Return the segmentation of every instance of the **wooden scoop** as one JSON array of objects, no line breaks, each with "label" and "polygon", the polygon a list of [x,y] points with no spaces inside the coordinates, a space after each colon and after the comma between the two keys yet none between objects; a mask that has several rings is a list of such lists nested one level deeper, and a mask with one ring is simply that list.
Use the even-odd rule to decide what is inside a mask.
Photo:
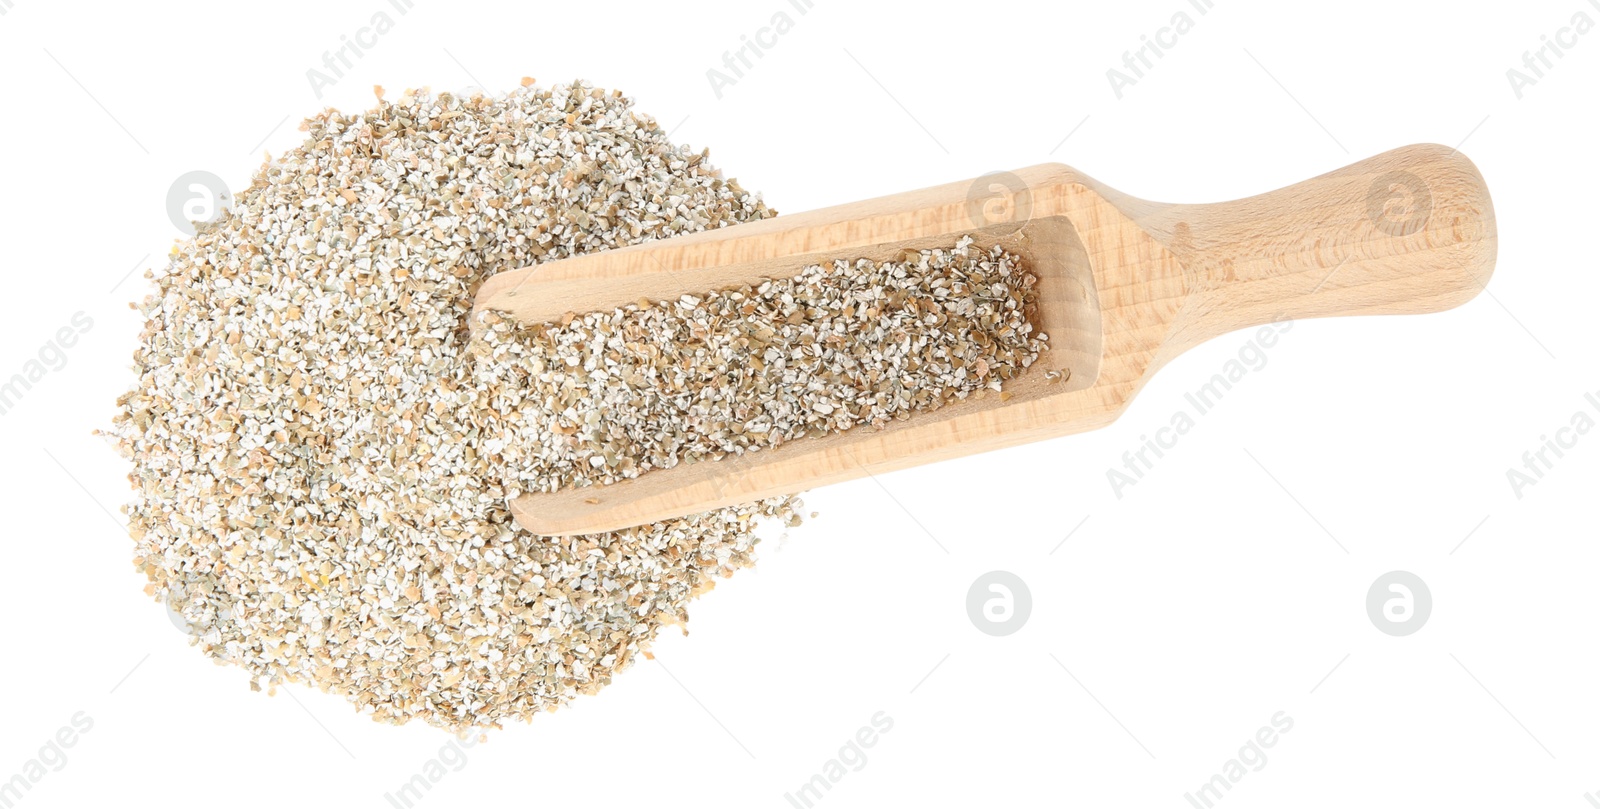
[{"label": "wooden scoop", "polygon": [[476,309],[500,310],[524,322],[550,322],[567,313],[613,309],[641,299],[664,300],[796,274],[804,266],[837,258],[889,260],[907,248],[951,247],[965,233],[983,248],[996,244],[1021,257],[1039,280],[1038,324],[1050,339],[1039,361],[1006,385],[1006,401],[992,391],[876,429],[866,426],[709,462],[686,463],[609,485],[521,495],[509,505],[519,525],[536,534],[557,536],[616,530],[922,464],[1097,428],[1114,421],[1155,371],[1190,347],[1227,332],[1287,319],[1345,315],[1428,313],[1452,308],[1474,297],[1490,279],[1498,247],[1489,190],[1471,160],[1444,146],[1415,145],[1386,153],[1293,186],[1251,198],[1215,204],[1162,204],[1129,197],[1063,165],[1053,164],[553,262],[492,276],[477,294]]}]

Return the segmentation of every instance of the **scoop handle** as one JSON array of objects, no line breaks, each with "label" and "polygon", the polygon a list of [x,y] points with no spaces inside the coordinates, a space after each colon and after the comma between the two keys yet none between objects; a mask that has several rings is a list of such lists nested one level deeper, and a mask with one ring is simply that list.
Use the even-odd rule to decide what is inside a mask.
[{"label": "scoop handle", "polygon": [[1497,250],[1495,218],[1489,191],[1477,167],[1457,150],[1426,143],[1400,148],[1273,192],[1225,203],[1160,206],[1147,211],[1141,223],[1179,257],[1188,272],[1191,289],[1185,333],[1174,337],[1188,346],[1230,331],[1287,319],[1366,314],[1419,314],[1445,310],[1464,303],[1484,289],[1493,271]]}]

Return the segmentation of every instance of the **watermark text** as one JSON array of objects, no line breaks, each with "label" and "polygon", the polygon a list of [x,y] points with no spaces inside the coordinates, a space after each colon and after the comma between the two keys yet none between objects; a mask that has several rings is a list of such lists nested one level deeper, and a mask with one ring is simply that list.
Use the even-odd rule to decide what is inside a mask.
[{"label": "watermark text", "polygon": [[[796,20],[781,8],[770,17],[768,24],[758,29],[752,34],[741,35],[739,48],[723,53],[722,68],[712,67],[706,71],[707,80],[716,99],[721,100],[724,96],[725,88],[736,85],[778,42],[779,38],[793,30]],[[805,16],[814,5],[814,0],[786,0],[798,15]]]},{"label": "watermark text", "polygon": [[1196,809],[1209,809],[1222,799],[1250,772],[1260,772],[1268,763],[1267,749],[1275,746],[1284,734],[1290,732],[1294,726],[1293,718],[1283,711],[1279,711],[1270,718],[1270,725],[1263,725],[1237,752],[1235,757],[1224,762],[1220,771],[1195,790],[1184,794],[1186,801]]},{"label": "watermark text", "polygon": [[786,791],[783,796],[789,804],[797,809],[809,809],[823,799],[849,772],[858,772],[868,764],[867,749],[876,745],[893,727],[893,719],[882,710],[871,716],[870,725],[864,725],[838,749],[836,756],[823,763],[821,769],[792,793]]},{"label": "watermark text", "polygon": [[68,350],[76,345],[82,335],[90,331],[95,322],[84,312],[80,311],[72,315],[68,325],[62,327],[38,349],[36,356],[25,362],[20,370],[8,379],[0,380],[0,416],[7,415],[39,383],[50,373],[65,368],[68,363]]}]

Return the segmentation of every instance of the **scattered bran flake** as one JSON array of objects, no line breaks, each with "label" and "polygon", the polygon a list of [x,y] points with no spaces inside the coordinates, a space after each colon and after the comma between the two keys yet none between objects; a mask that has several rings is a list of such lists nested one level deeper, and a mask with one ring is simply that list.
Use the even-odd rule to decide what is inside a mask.
[{"label": "scattered bran flake", "polygon": [[689,598],[717,576],[751,564],[755,525],[766,518],[797,522],[798,500],[780,498],[618,532],[556,539],[531,535],[515,526],[505,505],[525,473],[513,426],[502,419],[533,393],[484,377],[465,322],[481,281],[500,271],[767,217],[774,213],[695,153],[671,145],[654,120],[631,111],[631,100],[578,83],[541,90],[528,82],[503,98],[410,91],[361,114],[326,111],[304,123],[305,143],[263,166],[229,211],[177,246],[140,309],[147,319],[134,360],[138,381],[122,398],[110,435],[132,466],[129,523],[137,566],[149,577],[153,595],[181,615],[201,651],[249,672],[253,690],[299,680],[342,695],[359,710],[394,724],[416,719],[454,731],[526,718],[597,690],[646,651],[662,625],[686,619]]}]

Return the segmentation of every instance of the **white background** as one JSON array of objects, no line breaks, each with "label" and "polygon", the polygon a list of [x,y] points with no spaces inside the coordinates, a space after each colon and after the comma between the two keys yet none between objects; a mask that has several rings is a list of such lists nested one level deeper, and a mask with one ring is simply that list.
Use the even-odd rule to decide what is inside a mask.
[{"label": "white background", "polygon": [[[143,592],[117,508],[127,495],[126,465],[96,436],[128,385],[144,278],[178,235],[164,210],[168,186],[185,171],[210,170],[241,189],[262,157],[296,145],[298,120],[324,106],[367,108],[373,86],[508,90],[523,76],[614,86],[781,211],[794,212],[1053,160],[1142,197],[1211,202],[1275,189],[1408,142],[1458,143],[1485,173],[1497,205],[1502,252],[1489,293],[1443,315],[1303,321],[1137,485],[1115,496],[1105,474],[1241,349],[1249,332],[1217,338],[1161,370],[1119,422],[1102,431],[822,489],[806,497],[821,517],[761,546],[759,562],[692,606],[692,638],[668,632],[646,660],[574,707],[490,734],[418,806],[780,806],[880,710],[894,725],[818,806],[1180,806],[1279,710],[1295,725],[1225,797],[1223,806],[1588,806],[1583,793],[1600,791],[1595,502],[1600,430],[1582,438],[1538,484],[1514,496],[1506,471],[1600,395],[1595,231],[1600,30],[1588,33],[1519,101],[1505,73],[1582,11],[1600,23],[1590,0],[1535,0],[1505,5],[1357,0],[1330,5],[1221,0],[1203,17],[1182,0],[1099,3],[888,4],[819,0],[803,17],[784,1],[689,3],[416,2],[402,17],[385,0],[90,3],[0,0],[0,72],[6,77],[0,206],[8,301],[0,330],[0,377],[10,377],[80,309],[95,323],[55,370],[0,419],[6,512],[0,780],[11,778],[79,710],[94,724],[18,806],[391,806],[384,798],[416,773],[449,737],[420,723],[397,729],[361,718],[339,699],[298,685],[271,697],[248,690],[243,671],[210,665]],[[1013,571],[1031,588],[1035,610],[1022,631],[1001,639],[978,633],[965,614],[966,590],[982,572]],[[1395,569],[1416,572],[1433,591],[1432,619],[1408,638],[1380,634],[1364,612],[1368,585]],[[1195,27],[1119,101],[1105,73],[1182,9]],[[396,25],[320,100],[305,73],[382,9]],[[718,100],[705,72],[783,9],[796,25]]]}]

